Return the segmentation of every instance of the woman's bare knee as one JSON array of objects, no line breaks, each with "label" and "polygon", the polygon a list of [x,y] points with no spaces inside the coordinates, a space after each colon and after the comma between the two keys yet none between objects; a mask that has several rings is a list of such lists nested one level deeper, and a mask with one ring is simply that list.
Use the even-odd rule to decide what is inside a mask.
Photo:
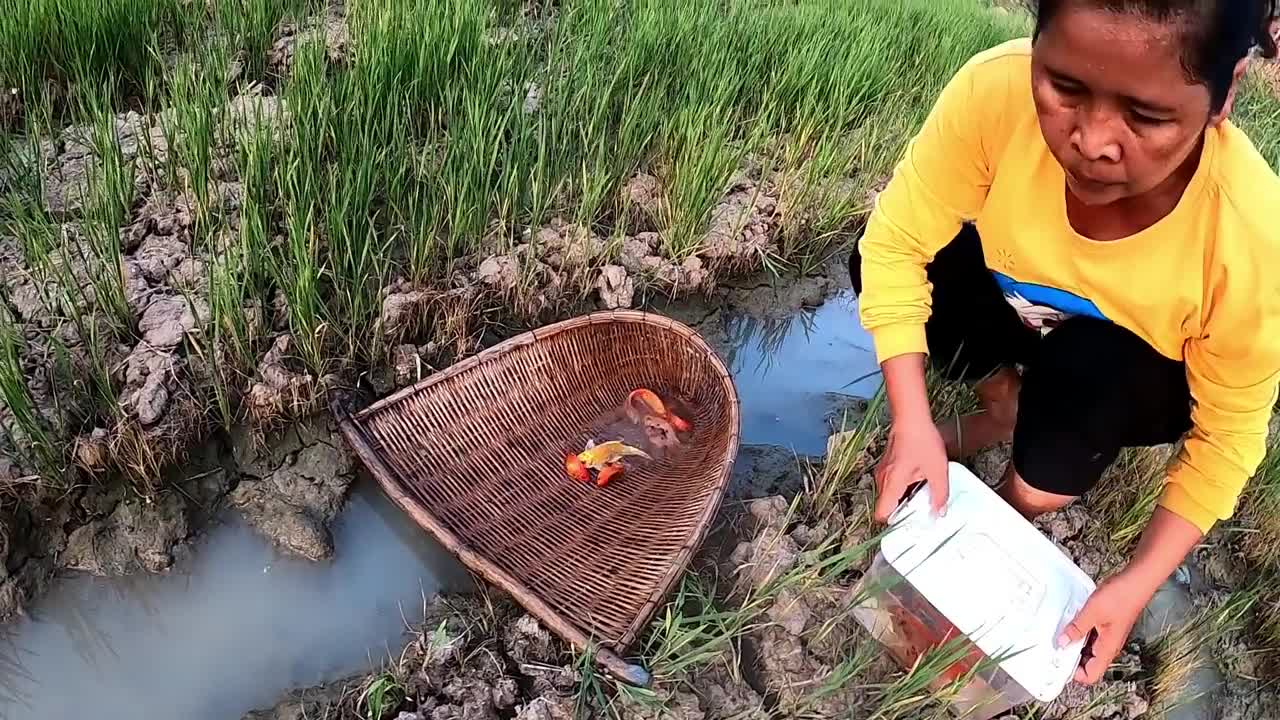
[{"label": "woman's bare knee", "polygon": [[1076,499],[1074,496],[1059,495],[1039,490],[1026,483],[1017,472],[1012,462],[1010,462],[1001,485],[998,490],[1000,496],[1026,518],[1031,520],[1043,514],[1061,509]]}]

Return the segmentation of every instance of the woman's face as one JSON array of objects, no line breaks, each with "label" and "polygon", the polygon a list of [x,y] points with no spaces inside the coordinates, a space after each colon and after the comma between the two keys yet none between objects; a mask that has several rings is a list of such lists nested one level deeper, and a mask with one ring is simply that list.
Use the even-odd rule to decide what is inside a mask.
[{"label": "woman's face", "polygon": [[1157,23],[1135,14],[1114,12],[1092,7],[1089,2],[1067,2],[1037,37],[1033,53],[1033,93],[1042,132],[1050,150],[1066,172],[1068,189],[1082,204],[1103,205],[1152,192],[1173,176],[1195,152],[1207,123],[1220,121],[1222,117],[1210,117],[1210,95],[1206,86],[1188,81],[1181,60],[1180,33],[1174,25]]}]

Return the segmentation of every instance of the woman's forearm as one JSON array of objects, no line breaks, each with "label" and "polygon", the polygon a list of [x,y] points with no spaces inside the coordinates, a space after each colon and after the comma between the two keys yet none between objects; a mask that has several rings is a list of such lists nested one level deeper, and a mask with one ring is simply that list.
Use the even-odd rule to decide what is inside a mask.
[{"label": "woman's forearm", "polygon": [[925,379],[925,354],[911,353],[890,358],[881,365],[893,422],[909,423],[932,422]]},{"label": "woman's forearm", "polygon": [[1191,522],[1162,507],[1157,507],[1130,561],[1123,572],[1131,580],[1152,593],[1170,576],[1201,540],[1203,536],[1199,528]]}]

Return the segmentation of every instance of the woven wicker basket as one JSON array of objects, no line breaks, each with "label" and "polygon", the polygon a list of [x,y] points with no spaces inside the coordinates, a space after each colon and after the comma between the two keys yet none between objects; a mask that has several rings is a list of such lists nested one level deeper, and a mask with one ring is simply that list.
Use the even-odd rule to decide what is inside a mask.
[{"label": "woven wicker basket", "polygon": [[[732,377],[712,350],[693,330],[667,317],[632,311],[612,311],[583,316],[518,336],[339,420],[344,436],[389,496],[470,569],[507,592],[553,631],[581,650],[592,644],[603,667],[628,683],[648,684],[647,672],[620,659],[680,577],[717,513],[739,445],[739,405]],[[583,448],[584,431],[599,414],[619,405],[637,386],[685,396],[691,405],[694,434],[686,452],[639,468],[603,489],[568,479],[563,464],[565,453]]]}]

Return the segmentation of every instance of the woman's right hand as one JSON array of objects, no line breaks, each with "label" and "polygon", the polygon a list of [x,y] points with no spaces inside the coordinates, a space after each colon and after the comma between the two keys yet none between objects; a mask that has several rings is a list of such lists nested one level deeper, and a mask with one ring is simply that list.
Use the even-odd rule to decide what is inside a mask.
[{"label": "woman's right hand", "polygon": [[893,421],[890,428],[887,448],[874,474],[878,493],[873,516],[877,522],[886,523],[908,491],[916,482],[927,481],[930,490],[933,509],[937,515],[945,508],[949,493],[948,462],[945,444],[931,417],[925,383],[924,356],[916,354],[896,357],[884,362],[883,369]]},{"label": "woman's right hand", "polygon": [[875,471],[877,494],[874,515],[877,522],[887,523],[890,516],[914,484],[921,481],[928,481],[934,513],[940,513],[946,504],[949,492],[948,463],[944,442],[935,425],[929,421],[904,423],[895,422],[891,427],[886,451]]}]

